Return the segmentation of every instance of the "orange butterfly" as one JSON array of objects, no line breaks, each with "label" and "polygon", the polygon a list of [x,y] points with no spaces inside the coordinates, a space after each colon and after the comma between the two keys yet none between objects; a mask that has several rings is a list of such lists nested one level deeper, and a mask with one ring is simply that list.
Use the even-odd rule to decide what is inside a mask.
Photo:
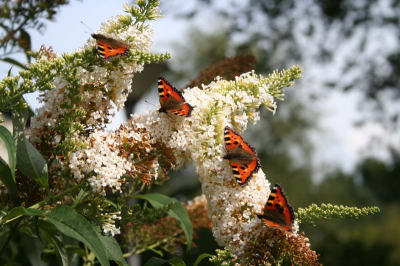
[{"label": "orange butterfly", "polygon": [[186,102],[181,92],[171,85],[164,77],[160,75],[158,81],[158,88],[159,96],[161,107],[158,111],[164,113],[170,113],[175,114],[181,116],[190,117],[192,112],[193,108],[190,104]]},{"label": "orange butterfly", "polygon": [[228,127],[225,127],[224,134],[224,138],[226,146],[227,154],[222,159],[228,159],[232,168],[233,174],[237,181],[239,185],[245,185],[250,179],[254,173],[257,173],[261,166],[260,161],[255,150],[251,145],[244,141],[242,137],[232,129]]},{"label": "orange butterfly", "polygon": [[97,51],[99,55],[101,58],[106,60],[111,59],[117,57],[128,56],[129,54],[129,45],[125,43],[112,38],[106,36],[102,34],[93,34],[91,35],[97,42]]},{"label": "orange butterfly", "polygon": [[294,212],[292,206],[288,202],[288,200],[283,190],[283,188],[280,184],[276,184],[272,190],[270,195],[264,208],[263,214],[257,217],[261,219],[270,227],[283,229],[287,231],[292,232],[292,228],[295,218]]}]

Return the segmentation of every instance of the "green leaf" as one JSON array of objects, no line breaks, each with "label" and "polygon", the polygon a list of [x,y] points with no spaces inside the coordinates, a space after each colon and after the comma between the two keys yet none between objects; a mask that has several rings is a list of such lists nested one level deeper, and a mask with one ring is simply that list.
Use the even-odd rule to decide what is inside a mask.
[{"label": "green leaf", "polygon": [[41,185],[47,189],[49,188],[48,181],[48,169],[46,161],[36,148],[25,138],[18,140],[17,153],[17,167],[20,172],[25,176],[33,179]]},{"label": "green leaf", "polygon": [[50,222],[63,234],[78,240],[84,243],[95,255],[100,264],[104,266],[110,266],[106,255],[106,251],[103,246],[101,240],[96,232],[92,227],[85,217],[78,213],[72,208],[69,206],[60,205],[55,209],[51,211],[47,217]]},{"label": "green leaf", "polygon": [[114,207],[114,208],[118,208],[117,204],[116,204],[113,202],[109,200],[105,200],[106,203]]},{"label": "green leaf", "polygon": [[185,266],[185,264],[183,260],[179,258],[176,257],[171,259],[167,262],[171,265],[176,266]]},{"label": "green leaf", "polygon": [[70,207],[75,208],[87,195],[87,193],[82,189],[81,189],[72,206]]},{"label": "green leaf", "polygon": [[199,263],[205,258],[210,257],[208,258],[213,257],[213,255],[205,253],[203,254],[201,254],[196,260],[193,266],[198,266]]},{"label": "green leaf", "polygon": [[129,265],[124,258],[120,247],[118,243],[113,237],[109,236],[102,235],[102,234],[99,227],[92,224],[91,225],[93,229],[97,234],[100,239],[102,244],[106,251],[106,255],[108,260],[112,260],[116,262],[118,265],[122,266],[129,266]]},{"label": "green leaf", "polygon": [[11,76],[11,72],[13,67],[12,65],[8,72],[7,77],[10,77]]},{"label": "green leaf", "polygon": [[37,209],[27,208],[21,207],[17,207],[13,209],[8,213],[8,214],[3,217],[2,221],[4,222],[16,217],[21,216],[27,215],[30,216],[43,216],[43,212],[41,210]]},{"label": "green leaf", "polygon": [[11,170],[7,163],[0,157],[0,179],[5,185],[10,194],[14,199],[18,197],[18,191],[17,186]]},{"label": "green leaf", "polygon": [[44,221],[40,221],[39,225],[39,229],[46,241],[53,244],[57,250],[56,255],[59,265],[68,266],[70,265],[69,259],[67,253],[64,243],[63,237],[52,224],[49,223]]},{"label": "green leaf", "polygon": [[38,238],[37,234],[31,229],[33,228],[27,227],[22,227],[18,228],[18,231],[27,235],[31,237]]},{"label": "green leaf", "polygon": [[65,246],[67,250],[75,253],[82,257],[85,257],[86,255],[85,249],[84,251],[81,247],[74,245],[65,245]]},{"label": "green leaf", "polygon": [[0,59],[0,61],[2,61],[12,64],[21,68],[25,70],[29,69],[28,68],[27,66],[9,57],[4,58]]},{"label": "green leaf", "polygon": [[160,258],[152,257],[149,261],[148,260],[144,266],[160,266],[165,264],[166,263],[167,263],[173,266],[186,266],[186,265],[182,259],[178,258],[173,258],[169,260],[168,261]]},{"label": "green leaf", "polygon": [[3,126],[0,125],[0,138],[2,138],[5,144],[8,154],[8,164],[12,172],[12,175],[15,183],[15,177],[16,157],[16,145],[14,141],[13,137],[9,130]]},{"label": "green leaf", "polygon": [[188,215],[186,211],[180,202],[173,198],[161,194],[155,193],[150,194],[142,195],[136,195],[135,197],[149,201],[151,205],[155,208],[160,208],[173,202],[172,208],[168,212],[169,215],[179,221],[180,225],[186,236],[187,240],[187,246],[186,253],[190,250],[192,242],[193,232],[192,224]]},{"label": "green leaf", "polygon": [[49,188],[48,181],[48,170],[46,161],[36,148],[29,142],[25,136],[25,126],[26,120],[29,114],[29,109],[22,109],[24,110],[13,111],[12,116],[14,132],[14,137],[17,141],[17,167],[20,172],[27,177],[33,179],[43,187],[47,189]]}]

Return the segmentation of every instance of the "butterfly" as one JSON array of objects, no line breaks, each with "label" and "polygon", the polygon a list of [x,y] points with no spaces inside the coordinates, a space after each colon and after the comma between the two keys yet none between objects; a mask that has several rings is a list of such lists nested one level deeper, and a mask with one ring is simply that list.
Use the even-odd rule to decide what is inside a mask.
[{"label": "butterfly", "polygon": [[106,60],[111,59],[117,57],[128,56],[129,54],[130,48],[129,50],[129,45],[125,43],[120,41],[106,36],[102,34],[93,34],[91,35],[97,42],[97,51],[99,55],[101,58]]},{"label": "butterfly", "polygon": [[261,166],[260,161],[255,150],[251,145],[244,141],[242,137],[232,129],[228,127],[225,127],[224,132],[224,137],[227,153],[223,158],[229,160],[235,178],[239,185],[245,185],[250,179],[254,173],[257,173]]},{"label": "butterfly", "polygon": [[158,111],[164,113],[170,113],[175,114],[181,116],[190,117],[192,112],[193,108],[190,104],[186,102],[181,92],[171,85],[164,77],[160,75],[158,81],[158,88],[159,96],[161,107]]},{"label": "butterfly", "polygon": [[288,200],[283,190],[283,188],[280,184],[276,184],[272,190],[270,195],[264,208],[263,214],[257,216],[261,219],[270,227],[283,229],[287,231],[292,232],[292,228],[294,221],[295,217],[294,212],[292,206],[288,202]]}]

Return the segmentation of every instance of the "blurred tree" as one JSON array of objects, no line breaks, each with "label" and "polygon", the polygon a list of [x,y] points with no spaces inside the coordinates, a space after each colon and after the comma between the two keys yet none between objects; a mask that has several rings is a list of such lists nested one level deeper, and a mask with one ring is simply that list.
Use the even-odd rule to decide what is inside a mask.
[{"label": "blurred tree", "polygon": [[385,163],[374,158],[368,158],[359,164],[358,168],[361,175],[364,183],[379,200],[388,204],[393,203],[400,204],[400,195],[399,191],[400,187],[400,153],[392,149],[392,161],[388,164]]},{"label": "blurred tree", "polygon": [[[373,205],[381,207],[380,214],[357,220],[345,220],[323,221],[317,222],[315,227],[304,224],[300,226],[309,238],[312,246],[321,255],[320,260],[323,265],[337,265],[341,264],[348,265],[400,265],[400,229],[397,224],[400,217],[400,204],[393,202],[387,205],[387,198],[375,192],[386,183],[386,190],[391,186],[386,182],[391,178],[389,173],[394,173],[395,166],[378,160],[368,158],[359,163],[362,170],[362,182],[354,182],[360,175],[359,170],[351,174],[346,174],[339,170],[333,172],[327,175],[319,185],[313,185],[310,194],[302,194],[310,201],[318,204],[329,202],[333,204],[364,207]],[[365,181],[365,176],[374,176],[382,178],[374,183]]]},{"label": "blurred tree", "polygon": [[[321,96],[324,92],[321,88],[332,88],[343,91],[354,90],[361,92],[364,97],[360,102],[360,107],[365,107],[365,99],[372,99],[375,105],[372,112],[362,120],[373,119],[386,122],[389,126],[397,126],[400,111],[393,112],[387,103],[400,99],[400,15],[400,2],[396,0],[362,0],[358,1],[344,0],[337,1],[311,0],[298,1],[290,0],[251,0],[245,1],[229,0],[225,1],[199,0],[188,8],[173,8],[174,4],[169,2],[165,9],[169,11],[191,20],[199,18],[204,15],[209,17],[209,11],[214,12],[214,17],[219,17],[226,29],[222,37],[229,40],[230,47],[234,47],[234,51],[251,51],[260,63],[259,68],[268,72],[276,68],[282,68],[295,64],[299,64],[304,68],[306,73],[313,73],[306,82],[309,91],[315,96]],[[175,0],[176,5],[182,4],[180,0]],[[213,25],[219,20],[213,19]]]},{"label": "blurred tree", "polygon": [[27,57],[28,62],[30,62],[30,56],[26,53],[31,50],[31,38],[28,30],[34,29],[42,33],[45,27],[45,20],[53,20],[57,12],[60,7],[69,3],[69,0],[18,0],[14,1],[8,0],[0,2],[0,41],[2,52],[0,55],[0,60],[26,69],[25,65],[17,61],[10,56],[16,53],[25,53]]}]

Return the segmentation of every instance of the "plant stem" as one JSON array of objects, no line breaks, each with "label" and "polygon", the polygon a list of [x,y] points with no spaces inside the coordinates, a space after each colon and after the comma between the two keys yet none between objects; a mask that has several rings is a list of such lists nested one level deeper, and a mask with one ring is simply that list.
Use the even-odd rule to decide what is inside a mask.
[{"label": "plant stem", "polygon": [[59,199],[68,194],[78,189],[80,189],[85,182],[86,181],[79,183],[79,184],[68,189],[54,196],[47,198],[44,200],[40,202],[29,207],[30,208],[36,209],[45,205],[49,204],[49,201],[53,201],[52,202]]},{"label": "plant stem", "polygon": [[[67,194],[68,194],[82,187],[82,185],[86,182],[84,181],[79,184],[68,189],[54,196],[49,197],[44,200],[29,207],[27,208],[36,209],[37,209],[45,205],[50,204],[55,201]],[[10,222],[21,217],[23,215],[19,215],[3,223],[5,224]]]},{"label": "plant stem", "polygon": [[171,239],[179,235],[181,233],[176,233],[172,235],[160,241],[159,241],[152,245],[144,247],[145,248],[138,249],[134,248],[133,250],[128,253],[123,254],[124,259],[125,258],[129,257],[133,255],[139,254],[145,251],[150,250],[151,250],[162,244],[167,242]]}]

